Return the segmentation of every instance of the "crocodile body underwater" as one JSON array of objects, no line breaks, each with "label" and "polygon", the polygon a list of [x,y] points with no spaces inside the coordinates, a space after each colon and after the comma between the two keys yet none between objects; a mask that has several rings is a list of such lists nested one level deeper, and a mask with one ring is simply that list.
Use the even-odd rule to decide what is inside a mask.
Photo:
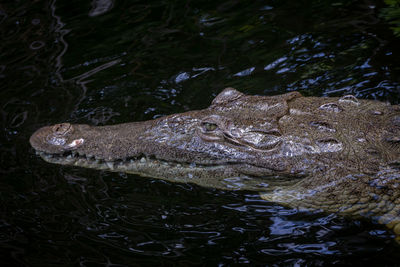
[{"label": "crocodile body underwater", "polygon": [[251,190],[260,192],[262,198],[283,205],[301,209],[320,210],[359,217],[369,217],[391,228],[399,239],[400,231],[400,106],[369,100],[359,100],[353,96],[335,97],[303,97],[298,91],[276,96],[248,96],[232,88],[226,88],[216,97],[208,108],[167,116],[153,120],[106,126],[94,126],[64,123],[44,127],[36,131],[30,138],[31,145],[44,160],[51,163],[138,174],[144,176],[228,190]]}]

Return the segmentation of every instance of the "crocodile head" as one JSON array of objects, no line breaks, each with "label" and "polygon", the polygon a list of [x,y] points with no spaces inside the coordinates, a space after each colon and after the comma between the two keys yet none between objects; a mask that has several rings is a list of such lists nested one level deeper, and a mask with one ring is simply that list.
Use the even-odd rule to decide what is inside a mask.
[{"label": "crocodile head", "polygon": [[[240,180],[247,179],[246,188],[265,187],[265,177],[283,177],[299,175],[306,170],[303,166],[290,166],[287,155],[301,154],[307,148],[287,142],[294,137],[284,135],[278,124],[279,119],[289,111],[287,101],[301,96],[297,92],[277,97],[263,97],[247,96],[229,87],[216,97],[209,108],[203,110],[186,112],[148,121],[96,127],[87,125],[64,123],[44,127],[36,131],[30,139],[30,143],[40,156],[48,162],[130,173],[176,181],[197,183],[206,186],[221,188],[241,188],[245,184]],[[257,178],[250,182],[251,178]]]}]

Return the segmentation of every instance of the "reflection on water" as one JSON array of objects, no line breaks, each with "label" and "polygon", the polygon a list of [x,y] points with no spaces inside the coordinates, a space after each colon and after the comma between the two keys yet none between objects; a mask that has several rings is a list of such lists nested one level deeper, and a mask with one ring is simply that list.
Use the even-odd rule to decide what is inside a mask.
[{"label": "reflection on water", "polygon": [[187,184],[176,184],[129,175],[50,165],[37,158],[27,142],[31,133],[42,125],[65,121],[98,125],[148,119],[168,114],[206,107],[223,88],[231,86],[249,94],[276,94],[299,89],[305,95],[339,96],[353,94],[361,98],[378,99],[398,104],[400,91],[399,42],[378,15],[381,6],[372,6],[363,1],[310,1],[306,4],[298,1],[180,1],[130,1],[94,0],[85,2],[74,0],[26,1],[4,3],[0,9],[1,58],[0,63],[1,110],[0,199],[1,203],[0,238],[2,262],[14,265],[42,266],[53,265],[99,265],[182,264],[226,264],[245,263],[268,265],[309,265],[378,263],[382,265],[399,264],[398,247],[392,240],[392,234],[380,225],[330,214],[300,212],[261,200],[257,194],[214,190]]},{"label": "reflection on water", "polygon": [[92,9],[89,11],[88,15],[91,17],[93,17],[101,15],[109,11],[113,8],[114,2],[113,0],[93,0],[91,4],[92,4]]}]

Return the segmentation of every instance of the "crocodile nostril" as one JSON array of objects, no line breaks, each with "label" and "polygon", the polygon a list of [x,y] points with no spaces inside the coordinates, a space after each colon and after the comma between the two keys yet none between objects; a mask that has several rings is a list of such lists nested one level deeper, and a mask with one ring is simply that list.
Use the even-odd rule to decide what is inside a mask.
[{"label": "crocodile nostril", "polygon": [[53,126],[52,130],[54,135],[59,136],[63,136],[72,130],[72,125],[69,123],[61,123]]}]

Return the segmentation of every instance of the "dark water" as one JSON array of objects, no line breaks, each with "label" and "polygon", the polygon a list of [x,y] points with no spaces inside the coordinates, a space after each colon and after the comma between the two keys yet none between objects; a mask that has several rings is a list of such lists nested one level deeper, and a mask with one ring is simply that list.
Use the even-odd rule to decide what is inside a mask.
[{"label": "dark water", "polygon": [[47,164],[35,155],[28,142],[29,136],[40,126],[65,121],[98,125],[148,119],[168,114],[206,107],[217,93],[229,85],[249,94],[271,95],[299,89],[305,95],[338,96],[350,93],[362,98],[400,103],[400,43],[380,16],[381,2],[367,1],[139,1],[105,0],[82,1],[74,0],[34,1],[22,0],[0,4],[0,109],[2,129],[0,148],[0,259],[3,266],[43,266],[232,265],[242,263],[273,266],[358,265],[372,264],[383,266],[400,265],[400,247],[393,240],[393,235],[382,226],[370,222],[343,218],[333,214],[299,212],[261,200],[256,193],[223,191],[184,184],[174,184],[137,176]]}]

